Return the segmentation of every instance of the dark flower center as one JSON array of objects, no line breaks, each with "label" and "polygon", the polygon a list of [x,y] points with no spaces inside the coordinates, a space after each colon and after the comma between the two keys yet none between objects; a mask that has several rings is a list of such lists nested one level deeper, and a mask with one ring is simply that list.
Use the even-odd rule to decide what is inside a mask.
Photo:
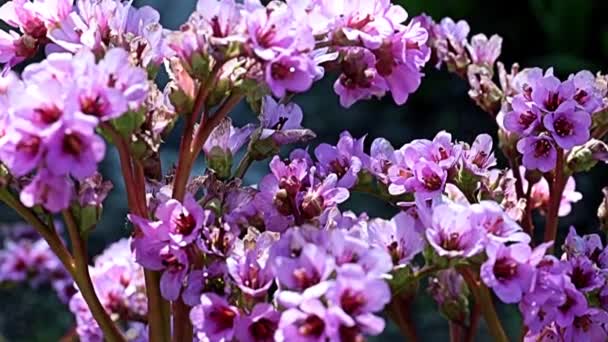
[{"label": "dark flower center", "polygon": [[473,160],[472,163],[478,167],[481,168],[483,168],[484,164],[486,163],[487,159],[488,156],[486,152],[482,151],[479,151]]},{"label": "dark flower center", "polygon": [[525,128],[527,128],[531,126],[535,121],[537,117],[533,112],[529,111],[522,113],[519,116],[518,121],[519,125]]},{"label": "dark flower center", "polygon": [[550,111],[555,111],[563,101],[563,100],[564,99],[560,98],[559,93],[550,92],[544,104],[546,109]]},{"label": "dark flower center", "polygon": [[575,101],[580,104],[584,104],[588,99],[588,94],[585,90],[581,89],[579,89],[575,94],[573,98],[574,98]]},{"label": "dark flower center", "polygon": [[98,117],[103,116],[105,109],[105,104],[100,96],[96,96],[93,98],[89,97],[85,97],[81,99],[81,109],[82,113],[93,116]]},{"label": "dark flower center", "polygon": [[543,157],[547,157],[552,149],[552,145],[549,141],[545,139],[541,139],[541,140],[536,141],[534,147],[534,156],[537,158]]},{"label": "dark flower center", "polygon": [[73,156],[78,156],[81,152],[84,147],[84,143],[78,134],[72,134],[66,134],[63,139],[62,148],[64,152]]},{"label": "dark flower center", "polygon": [[364,294],[347,289],[342,295],[340,299],[340,303],[342,308],[347,314],[352,315],[357,313],[366,302],[366,298],[365,298]]},{"label": "dark flower center", "polygon": [[566,117],[560,116],[554,123],[555,132],[560,136],[562,137],[569,136],[573,134],[574,126],[570,121],[565,118]]},{"label": "dark flower center", "polygon": [[320,276],[313,270],[310,275],[305,268],[298,268],[292,273],[298,287],[304,289],[316,284],[320,282]]},{"label": "dark flower center", "polygon": [[594,274],[593,271],[587,271],[578,266],[573,268],[571,275],[571,280],[573,284],[578,289],[586,288],[590,286],[592,282]]},{"label": "dark flower center", "polygon": [[425,188],[432,191],[438,190],[440,189],[442,185],[442,180],[437,174],[433,173],[432,174],[421,177],[423,178],[423,183]]},{"label": "dark flower center", "polygon": [[588,332],[591,327],[593,323],[589,315],[585,315],[583,316],[575,317],[573,324],[578,330],[582,330],[584,332]]},{"label": "dark flower center", "polygon": [[448,251],[459,250],[460,248],[460,239],[461,237],[459,233],[452,233],[448,236],[442,236],[441,242],[440,244],[442,248]]},{"label": "dark flower center", "polygon": [[196,226],[196,221],[194,217],[192,215],[188,214],[180,213],[178,217],[178,218],[175,219],[174,223],[176,227],[176,232],[182,235],[190,235]]},{"label": "dark flower center", "polygon": [[262,341],[271,340],[277,328],[277,323],[269,319],[265,318],[262,318],[257,321],[251,324],[250,328],[250,334],[254,337],[256,341]]},{"label": "dark flower center", "polygon": [[216,331],[219,332],[230,329],[234,326],[234,321],[236,317],[236,313],[228,307],[221,307],[213,310],[209,313],[209,317],[217,324]]},{"label": "dark flower center", "polygon": [[58,109],[55,105],[50,107],[44,108],[39,108],[34,111],[37,115],[37,119],[42,122],[46,124],[51,124],[57,121],[62,115],[62,111]]},{"label": "dark flower center", "polygon": [[339,333],[341,341],[356,342],[363,342],[365,341],[365,337],[361,334],[360,328],[356,326],[356,325],[352,327],[348,327],[344,325],[341,325],[339,329]]},{"label": "dark flower center", "polygon": [[513,260],[506,258],[502,258],[497,260],[493,268],[494,273],[496,278],[500,281],[506,281],[512,279],[517,273],[517,263]]},{"label": "dark flower center", "polygon": [[320,337],[323,333],[325,329],[325,322],[320,318],[316,315],[310,315],[303,321],[298,330],[299,334],[305,336]]},{"label": "dark flower center", "polygon": [[18,142],[17,147],[16,147],[18,151],[23,152],[30,155],[35,155],[38,153],[40,146],[41,140],[39,137],[35,136],[30,136]]},{"label": "dark flower center", "polygon": [[287,66],[281,63],[277,62],[271,65],[271,75],[273,79],[282,80],[284,80],[288,78],[295,70],[293,67]]},{"label": "dark flower center", "polygon": [[395,265],[399,263],[399,261],[401,258],[403,253],[402,252],[398,242],[396,241],[392,241],[387,247],[387,249],[390,255],[392,260]]}]

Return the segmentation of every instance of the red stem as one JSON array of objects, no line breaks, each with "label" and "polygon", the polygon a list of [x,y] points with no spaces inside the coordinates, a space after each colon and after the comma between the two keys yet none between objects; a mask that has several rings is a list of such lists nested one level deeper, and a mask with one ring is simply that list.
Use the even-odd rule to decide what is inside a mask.
[{"label": "red stem", "polygon": [[[549,180],[550,190],[549,207],[548,207],[544,239],[545,242],[554,241],[556,238],[558,226],[558,214],[562,196],[566,181],[566,177],[564,175],[564,151],[560,148],[558,148],[557,155],[557,161],[555,170],[553,174],[553,179]],[[552,246],[548,253],[552,253],[553,248]]]}]

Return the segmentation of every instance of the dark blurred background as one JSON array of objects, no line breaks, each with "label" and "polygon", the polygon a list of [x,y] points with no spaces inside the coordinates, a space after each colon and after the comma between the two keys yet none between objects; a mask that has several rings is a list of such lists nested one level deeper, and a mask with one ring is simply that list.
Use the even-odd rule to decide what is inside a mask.
[{"label": "dark blurred background", "polygon": [[[447,16],[457,19],[466,19],[470,24],[473,33],[498,34],[504,38],[502,60],[508,66],[515,62],[525,67],[537,66],[545,68],[553,66],[558,75],[564,77],[579,70],[605,71],[608,58],[608,22],[604,19],[608,9],[608,0],[524,0],[490,2],[483,0],[414,0],[400,2],[411,16],[425,12],[437,20]],[[348,130],[355,136],[368,135],[368,143],[378,136],[387,137],[396,147],[415,138],[431,138],[440,130],[448,130],[456,139],[471,142],[477,134],[484,132],[495,134],[495,124],[489,116],[478,109],[467,97],[467,85],[455,76],[428,67],[421,87],[402,108],[395,106],[390,98],[380,101],[370,101],[356,104],[349,111],[341,108],[331,90],[333,79],[329,78],[315,85],[313,91],[295,98],[305,111],[305,126],[314,130],[319,135],[312,145],[322,142],[335,143],[341,131]],[[0,341],[56,341],[72,327],[73,321],[67,309],[59,303],[50,289],[31,290],[26,288],[0,289]],[[124,222],[127,208],[115,152],[111,149],[103,166],[104,175],[114,181],[115,188],[106,204],[105,215],[90,239],[90,253],[94,256],[110,243],[128,234]],[[577,189],[584,194],[584,200],[574,206],[573,214],[561,221],[562,232],[570,225],[575,225],[580,233],[594,232],[597,226],[595,214],[601,199],[600,189],[608,184],[607,167],[601,164],[589,174],[577,176]],[[419,334],[425,339],[442,341],[448,339],[446,321],[438,315],[423,285],[414,308]],[[150,5],[159,10],[164,27],[175,29],[185,20],[194,8],[195,0],[135,0],[137,6]],[[391,217],[393,210],[372,198],[355,196],[350,207],[357,211],[366,211],[372,215]],[[499,309],[504,324],[513,341],[519,334],[519,318],[516,307],[502,305]],[[165,170],[174,162],[179,130],[169,140],[163,151]],[[256,120],[246,106],[241,106],[234,115],[236,122],[240,124]],[[267,170],[261,162],[254,166],[247,179],[249,183],[255,182]],[[14,222],[18,218],[5,208],[0,206],[0,223]],[[396,342],[402,340],[395,327],[390,326],[382,337]],[[483,325],[478,341],[490,340]],[[203,169],[199,164],[197,173]]]}]

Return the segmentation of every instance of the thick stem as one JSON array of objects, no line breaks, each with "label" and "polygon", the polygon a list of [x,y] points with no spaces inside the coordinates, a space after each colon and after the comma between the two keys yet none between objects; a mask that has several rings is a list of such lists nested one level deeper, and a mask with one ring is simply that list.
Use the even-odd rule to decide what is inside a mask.
[{"label": "thick stem", "polygon": [[463,334],[463,327],[457,323],[451,320],[449,320],[449,322],[450,342],[462,342]]},{"label": "thick stem", "polygon": [[[121,168],[127,194],[129,210],[140,217],[148,217],[146,206],[145,193],[145,181],[143,178],[143,173],[140,165],[136,165],[135,170],[129,151],[128,145],[122,136],[111,126],[107,124],[102,124],[104,129],[109,133],[116,146],[119,155]],[[161,296],[159,280],[160,276],[159,272],[144,269],[146,291],[146,295],[148,299],[148,323],[150,341],[157,342],[165,342],[170,340],[170,321],[168,304]]]},{"label": "thick stem", "polygon": [[[545,234],[544,239],[545,242],[554,241],[556,237],[557,233],[559,219],[558,215],[563,191],[565,186],[566,180],[564,176],[564,153],[562,149],[558,147],[557,156],[557,161],[553,179],[548,182],[550,185],[550,192],[549,205],[546,218]],[[552,253],[554,247],[551,247],[548,253]]]},{"label": "thick stem", "polygon": [[458,269],[461,274],[467,283],[476,301],[480,305],[481,312],[493,337],[494,341],[499,342],[507,342],[509,341],[507,336],[503,329],[497,314],[493,302],[492,297],[487,287],[479,281],[477,275],[467,267],[459,267]]},{"label": "thick stem", "polygon": [[418,342],[418,337],[416,331],[415,326],[410,316],[409,311],[409,301],[406,301],[398,299],[393,299],[389,304],[389,314],[395,323],[399,328],[402,335],[406,337],[408,342]]},{"label": "thick stem", "polygon": [[74,279],[93,316],[99,325],[104,334],[104,338],[108,341],[126,341],[122,334],[103,307],[98,298],[93,285],[89,272],[88,258],[86,242],[80,234],[78,226],[70,209],[67,209],[62,212],[67,228],[68,233],[71,241],[75,264]]},{"label": "thick stem", "polygon": [[480,314],[481,313],[480,309],[480,305],[477,301],[473,304],[473,308],[470,315],[469,325],[467,328],[465,337],[465,341],[468,342],[474,342],[474,341],[478,327]]}]

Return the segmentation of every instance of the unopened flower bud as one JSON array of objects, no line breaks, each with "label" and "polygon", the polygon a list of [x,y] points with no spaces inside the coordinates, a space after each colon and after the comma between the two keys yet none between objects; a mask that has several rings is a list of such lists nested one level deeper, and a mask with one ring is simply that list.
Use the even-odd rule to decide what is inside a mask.
[{"label": "unopened flower bud", "polygon": [[324,206],[324,202],[323,197],[313,193],[311,194],[307,194],[304,198],[301,206],[303,215],[307,219],[311,219],[319,216],[323,212]]},{"label": "unopened flower bud", "polygon": [[592,139],[584,145],[573,148],[567,159],[568,167],[574,172],[584,172],[588,171],[596,165],[598,160],[608,160],[608,146],[602,141],[596,139]]},{"label": "unopened flower bud", "polygon": [[429,284],[428,291],[437,303],[442,313],[449,319],[461,323],[465,323],[468,313],[468,289],[461,275],[452,268],[447,270],[439,271],[436,276],[429,278]]},{"label": "unopened flower bud", "polygon": [[207,164],[210,169],[214,171],[219,179],[224,180],[230,178],[233,158],[229,150],[224,150],[218,146],[214,146],[207,155]]}]

